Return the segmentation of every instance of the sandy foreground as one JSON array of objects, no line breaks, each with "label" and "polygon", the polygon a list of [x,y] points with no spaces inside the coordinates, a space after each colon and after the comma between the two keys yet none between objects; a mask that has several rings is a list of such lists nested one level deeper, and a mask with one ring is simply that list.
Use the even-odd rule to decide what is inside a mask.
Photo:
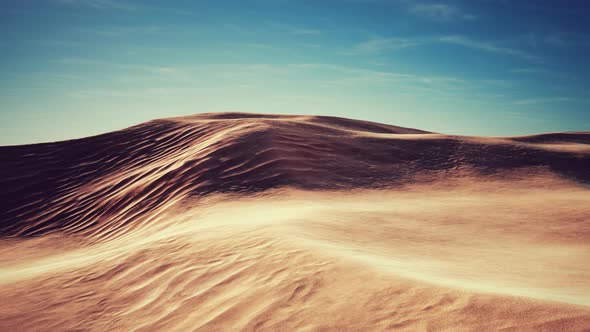
[{"label": "sandy foreground", "polygon": [[[477,330],[590,331],[590,191],[586,183],[589,148],[586,133],[573,136],[538,136],[504,139],[455,138],[396,127],[371,127],[365,123],[343,122],[325,118],[283,119],[279,125],[233,116],[211,125],[210,118],[182,120],[182,125],[169,128],[137,127],[141,135],[124,132],[129,144],[109,135],[49,145],[4,148],[3,188],[5,193],[0,230],[0,331],[79,330],[220,331],[253,330],[284,331],[430,330],[471,331]],[[136,148],[120,154],[100,154],[117,144]],[[26,158],[38,158],[35,165],[26,164]],[[76,152],[79,144],[93,149]],[[245,146],[234,147],[237,141],[250,143]],[[186,123],[200,130],[188,131]]]}]

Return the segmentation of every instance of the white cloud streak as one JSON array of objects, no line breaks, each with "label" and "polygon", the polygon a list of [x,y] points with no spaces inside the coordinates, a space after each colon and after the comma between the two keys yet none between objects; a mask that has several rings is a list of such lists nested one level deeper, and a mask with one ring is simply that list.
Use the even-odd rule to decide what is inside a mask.
[{"label": "white cloud streak", "polygon": [[137,9],[136,5],[124,1],[104,0],[58,0],[58,4],[69,5],[82,6],[89,7],[97,9],[114,9],[132,11]]},{"label": "white cloud streak", "polygon": [[391,37],[393,38],[372,38],[366,41],[359,44],[355,47],[355,53],[376,53],[386,51],[390,51],[419,46],[422,42],[415,40],[411,39],[401,38]]},{"label": "white cloud streak", "polygon": [[321,31],[317,29],[314,29],[286,24],[273,22],[271,22],[267,24],[269,25],[269,26],[278,30],[286,32],[295,35],[317,35],[321,34]]},{"label": "white cloud streak", "polygon": [[452,5],[440,3],[432,3],[428,4],[418,3],[409,4],[408,11],[414,15],[423,18],[438,22],[448,22],[472,20],[476,20],[477,16],[464,11],[458,7]]},{"label": "white cloud streak", "polygon": [[486,52],[499,54],[522,58],[522,59],[534,61],[540,61],[539,57],[535,55],[518,49],[501,46],[491,42],[476,40],[471,39],[464,36],[456,35],[450,36],[444,36],[439,38],[437,42],[443,43],[450,44]]},{"label": "white cloud streak", "polygon": [[54,0],[57,4],[65,6],[70,6],[85,7],[98,10],[114,10],[127,11],[148,10],[152,10],[180,15],[192,15],[192,12],[184,10],[180,10],[167,7],[161,7],[149,5],[144,2],[133,2],[122,0]]},{"label": "white cloud streak", "polygon": [[578,99],[570,97],[545,97],[541,98],[535,98],[518,100],[513,103],[516,105],[523,105],[542,104],[549,103],[568,102],[577,101]]},{"label": "white cloud streak", "polygon": [[371,38],[355,45],[352,51],[342,52],[342,54],[354,55],[361,54],[375,54],[417,47],[426,45],[439,44],[448,44],[490,53],[521,58],[528,61],[541,62],[538,56],[519,49],[502,46],[492,42],[481,40],[472,39],[465,36],[457,35],[451,35],[449,36],[417,38],[403,38],[399,37],[379,38]]}]

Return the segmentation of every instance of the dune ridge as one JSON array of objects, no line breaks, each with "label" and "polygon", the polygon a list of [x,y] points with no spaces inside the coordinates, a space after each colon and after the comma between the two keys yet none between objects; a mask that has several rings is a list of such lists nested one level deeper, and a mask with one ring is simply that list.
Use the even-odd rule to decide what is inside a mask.
[{"label": "dune ridge", "polygon": [[[0,217],[0,235],[5,236],[30,236],[54,232],[107,233],[130,224],[147,213],[156,214],[168,206],[191,196],[220,192],[253,192],[284,186],[307,189],[374,188],[393,186],[414,180],[417,175],[441,173],[448,177],[476,174],[492,175],[517,170],[531,173],[546,171],[584,183],[590,182],[589,133],[544,135],[525,138],[479,138],[429,134],[423,131],[338,118],[310,116],[289,116],[224,113],[157,120],[116,132],[78,140],[23,146],[1,147],[2,165],[0,181],[3,207]],[[582,146],[580,151],[551,149],[563,142]]]},{"label": "dune ridge", "polygon": [[45,330],[411,330],[588,330],[590,324],[590,197],[590,132],[554,133],[516,137],[480,137],[456,136],[337,117],[234,113],[209,113],[156,120],[106,134],[62,142],[0,147],[0,298],[9,305],[0,310],[0,329]]}]

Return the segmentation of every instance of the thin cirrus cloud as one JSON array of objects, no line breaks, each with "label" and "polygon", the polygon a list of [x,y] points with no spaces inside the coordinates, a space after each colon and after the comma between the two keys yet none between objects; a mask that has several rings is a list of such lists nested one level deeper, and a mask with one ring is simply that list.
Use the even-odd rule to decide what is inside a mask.
[{"label": "thin cirrus cloud", "polygon": [[137,6],[133,4],[124,1],[104,0],[58,0],[57,3],[64,5],[69,5],[82,6],[89,7],[97,9],[107,9],[130,10],[136,10]]},{"label": "thin cirrus cloud", "polygon": [[185,16],[194,14],[193,12],[188,10],[183,10],[167,7],[162,7],[149,4],[147,2],[134,2],[122,0],[55,0],[55,3],[62,6],[77,7],[83,7],[98,10],[108,10],[132,12],[141,11],[155,11]]},{"label": "thin cirrus cloud", "polygon": [[355,48],[353,53],[377,53],[379,52],[397,50],[407,48],[415,47],[424,43],[416,39],[401,38],[395,37],[389,38],[372,38],[366,41],[357,44]]},{"label": "thin cirrus cloud", "polygon": [[553,79],[574,81],[576,80],[575,76],[562,72],[539,67],[524,67],[520,68],[516,68],[510,69],[506,72],[513,74],[520,75],[524,74],[525,75],[529,75],[549,77]]},{"label": "thin cirrus cloud", "polygon": [[[466,89],[475,90],[474,86],[475,82],[469,82],[457,77],[423,75],[377,70],[373,70],[352,66],[330,64],[326,63],[291,63],[282,65],[267,63],[237,64],[229,63],[213,65],[209,64],[187,66],[161,65],[150,66],[125,63],[117,63],[91,59],[60,59],[55,62],[70,66],[86,65],[109,72],[114,68],[118,71],[125,70],[127,77],[125,82],[136,81],[152,84],[156,84],[157,89],[151,86],[149,96],[153,97],[166,95],[161,91],[169,92],[173,95],[178,95],[202,88],[193,85],[198,82],[191,82],[193,87],[189,89],[185,78],[195,75],[219,80],[225,84],[256,84],[262,82],[294,82],[298,80],[313,79],[316,83],[327,84],[334,86],[362,87],[391,86],[403,87],[404,91],[422,92],[427,91],[434,92],[438,95],[454,95]],[[93,92],[87,90],[69,91],[68,97],[85,98],[100,96],[125,97],[130,97],[138,95],[138,90],[125,85],[118,89],[104,87]],[[147,80],[145,74],[160,74],[165,75],[167,84],[171,84],[166,91],[161,89],[162,80],[154,82]],[[184,73],[185,77],[178,75]]]},{"label": "thin cirrus cloud", "polygon": [[441,22],[465,21],[474,20],[478,18],[476,15],[466,12],[460,8],[449,4],[438,3],[422,4],[414,4],[409,4],[408,10],[410,13],[416,16],[434,21]]},{"label": "thin cirrus cloud", "polygon": [[476,40],[471,39],[464,36],[456,35],[452,35],[450,36],[444,36],[439,38],[438,41],[442,43],[450,44],[486,52],[493,53],[521,58],[527,60],[535,61],[539,61],[541,59],[535,55],[522,50],[498,45],[498,44],[486,41]]},{"label": "thin cirrus cloud", "polygon": [[159,26],[137,26],[133,27],[119,26],[114,26],[112,27],[101,28],[85,29],[80,29],[81,32],[94,34],[107,37],[122,37],[131,35],[144,34],[152,34],[162,32],[163,28]]},{"label": "thin cirrus cloud", "polygon": [[545,36],[544,41],[546,43],[552,46],[557,47],[564,47],[568,46],[569,43],[561,36],[557,34],[549,34]]},{"label": "thin cirrus cloud", "polygon": [[417,47],[425,45],[436,44],[448,44],[484,52],[495,54],[515,57],[530,61],[541,62],[538,56],[522,50],[499,45],[499,44],[483,40],[472,39],[468,37],[460,35],[448,35],[450,36],[417,38],[403,38],[399,37],[379,38],[374,37],[355,45],[353,51],[346,54],[373,54]]},{"label": "thin cirrus cloud", "polygon": [[321,34],[321,31],[317,29],[307,28],[308,27],[295,26],[287,24],[274,22],[269,22],[268,25],[269,26],[278,30],[286,32],[295,35],[317,35]]},{"label": "thin cirrus cloud", "polygon": [[344,0],[348,2],[370,4],[380,3],[381,4],[394,3],[401,6],[407,13],[419,18],[433,21],[441,23],[446,23],[458,21],[471,21],[476,20],[480,17],[475,14],[471,13],[456,5],[439,2],[423,2],[416,0]]},{"label": "thin cirrus cloud", "polygon": [[528,105],[539,104],[552,103],[567,102],[578,101],[578,99],[570,97],[547,97],[545,98],[535,98],[518,100],[514,102],[514,104],[519,105]]}]

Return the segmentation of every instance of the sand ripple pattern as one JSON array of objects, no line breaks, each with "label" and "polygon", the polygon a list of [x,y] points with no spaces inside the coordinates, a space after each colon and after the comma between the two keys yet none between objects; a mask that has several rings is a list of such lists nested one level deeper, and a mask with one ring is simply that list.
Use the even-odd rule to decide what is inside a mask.
[{"label": "sand ripple pattern", "polygon": [[0,331],[444,331],[588,331],[590,324],[590,133],[553,133],[520,137],[477,137],[453,136],[363,121],[321,116],[287,116],[232,113],[220,113],[156,120],[111,133],[76,140],[32,145],[0,147],[0,303]]},{"label": "sand ripple pattern", "polygon": [[112,133],[71,141],[0,148],[0,236],[33,236],[56,232],[77,233],[89,238],[106,239],[143,226],[158,218],[167,208],[189,197],[222,192],[255,192],[285,186],[309,189],[333,189],[372,188],[397,186],[422,174],[462,175],[466,173],[491,174],[520,169],[545,170],[585,183],[590,182],[590,133],[552,134],[513,138],[480,138],[439,135],[417,130],[348,119],[316,116],[282,116],[223,113],[157,120]]}]

